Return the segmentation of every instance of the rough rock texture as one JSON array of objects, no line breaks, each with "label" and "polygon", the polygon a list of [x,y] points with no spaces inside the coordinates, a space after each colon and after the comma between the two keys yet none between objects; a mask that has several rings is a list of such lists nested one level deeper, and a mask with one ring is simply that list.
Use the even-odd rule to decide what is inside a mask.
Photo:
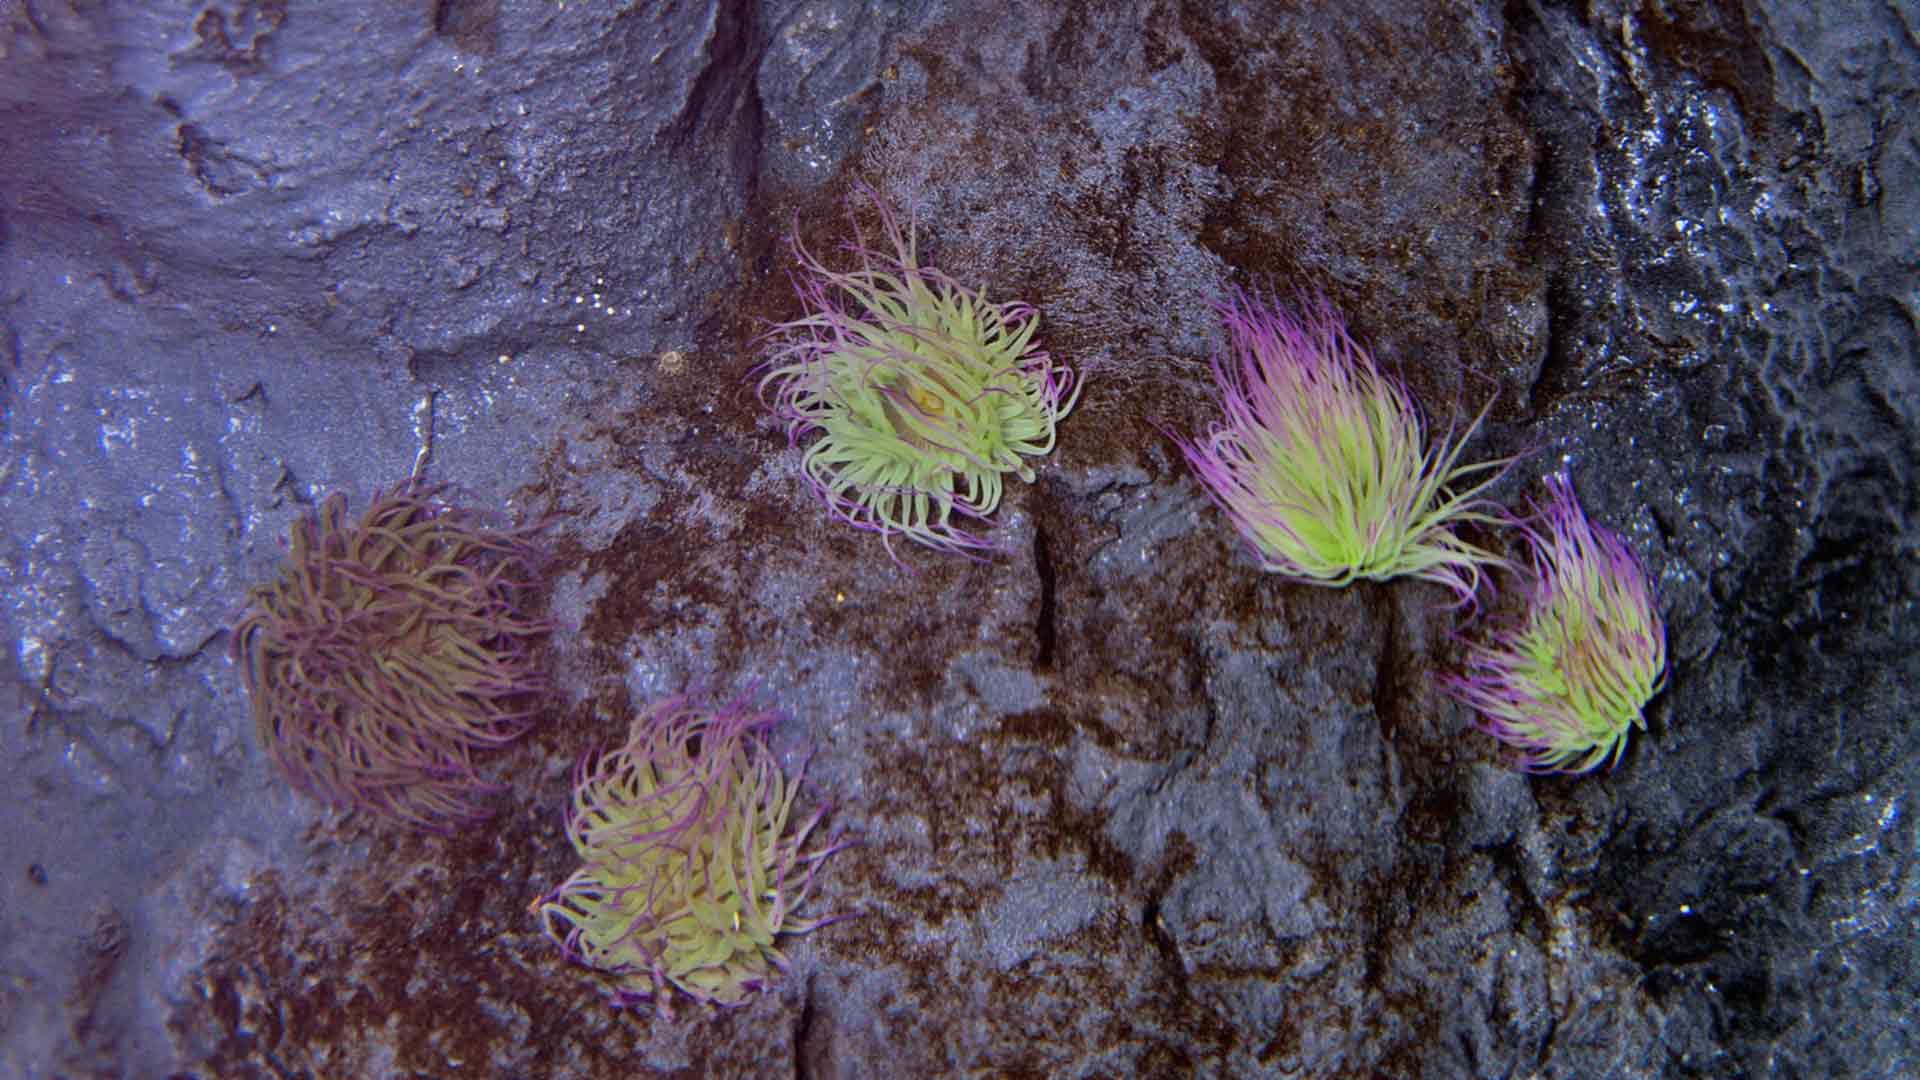
[{"label": "rough rock texture", "polygon": [[[0,14],[0,750],[15,797],[0,806],[0,1074],[10,1077],[879,1076],[1898,1077],[1920,1073],[1915,624],[1920,203],[1920,17],[1875,0],[1278,3],[443,0],[425,4],[8,0]],[[1518,777],[1434,686],[1460,655],[1441,591],[1407,582],[1323,592],[1262,577],[1156,428],[1203,425],[1212,295],[1269,278],[1325,288],[1442,426],[1499,397],[1472,453],[1530,452],[1499,491],[1517,507],[1565,460],[1594,516],[1625,532],[1656,573],[1672,631],[1673,679],[1617,772],[1579,780]],[[505,516],[559,511],[552,656],[562,690],[537,734],[492,762],[512,791],[491,826],[444,840],[330,816],[289,794],[254,746],[224,630],[295,518],[335,489],[363,500],[417,466]],[[755,333],[795,312],[783,239],[793,225],[823,254],[850,233],[842,204],[862,178],[917,215],[933,262],[1041,307],[1047,348],[1090,378],[1057,452],[999,511],[1008,557],[980,564],[903,550],[826,521],[751,386]],[[779,740],[858,845],[826,864],[819,908],[861,913],[796,944],[793,976],[744,1010],[667,1022],[602,1006],[603,988],[543,940],[525,905],[572,868],[559,817],[572,760],[620,732],[637,703],[696,684],[758,687],[792,715]]]}]

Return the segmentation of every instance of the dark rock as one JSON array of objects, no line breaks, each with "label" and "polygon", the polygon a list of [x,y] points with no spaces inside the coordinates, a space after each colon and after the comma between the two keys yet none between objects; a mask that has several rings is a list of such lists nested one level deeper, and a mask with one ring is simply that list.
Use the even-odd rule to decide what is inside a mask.
[{"label": "dark rock", "polygon": [[[1916,592],[1916,261],[1920,261],[1920,27],[1900,5],[1686,2],[973,4],[823,2],[297,4],[210,0],[182,7],[35,1],[0,11],[0,623],[0,746],[17,794],[0,812],[17,871],[0,878],[0,1073],[9,1076],[747,1076],[1899,1076],[1915,1074]],[[1327,290],[1443,430],[1496,400],[1471,454],[1530,452],[1498,490],[1517,509],[1564,463],[1592,515],[1625,534],[1655,574],[1671,632],[1673,678],[1616,771],[1581,779],[1518,777],[1435,682],[1460,659],[1443,592],[1408,582],[1313,590],[1261,575],[1162,434],[1206,424],[1214,296],[1265,283]],[[563,695],[528,741],[489,760],[509,792],[488,827],[440,840],[327,817],[286,790],[254,747],[224,631],[295,519],[335,489],[363,500],[418,467],[506,517],[556,513],[553,659]],[[979,565],[898,547],[827,521],[753,389],[754,336],[795,313],[786,232],[835,262],[855,181],[871,182],[918,218],[922,254],[957,278],[1039,306],[1045,347],[1089,380],[1036,484],[1011,484],[996,525],[1011,554]],[[603,1005],[604,980],[565,964],[525,908],[573,866],[560,826],[572,761],[620,734],[637,703],[698,684],[758,691],[793,715],[776,740],[857,845],[824,866],[816,909],[859,914],[792,944],[791,976],[744,1010],[671,1022]]]}]

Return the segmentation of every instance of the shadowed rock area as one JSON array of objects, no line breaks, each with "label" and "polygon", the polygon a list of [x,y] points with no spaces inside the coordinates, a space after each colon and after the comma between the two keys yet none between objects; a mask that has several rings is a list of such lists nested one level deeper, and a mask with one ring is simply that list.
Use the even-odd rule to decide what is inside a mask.
[{"label": "shadowed rock area", "polygon": [[[12,793],[0,814],[0,1077],[129,1077],[1899,1077],[1920,1074],[1920,931],[1916,413],[1920,413],[1920,22],[1905,6],[1858,0],[1171,2],[436,0],[416,4],[13,0],[0,6],[0,747]],[[1592,516],[1623,534],[1653,572],[1669,630],[1671,678],[1617,769],[1581,778],[1524,777],[1438,687],[1464,654],[1445,590],[1409,581],[1318,590],[1263,575],[1166,436],[1210,423],[1214,297],[1267,282],[1325,290],[1443,432],[1495,402],[1468,455],[1524,455],[1494,493],[1519,511],[1564,464]],[[290,792],[257,744],[226,629],[279,561],[290,525],[336,490],[360,506],[417,467],[501,522],[550,516],[553,696],[528,739],[483,761],[506,790],[486,826],[440,838],[324,810]],[[1008,554],[971,563],[829,521],[754,385],[759,333],[796,315],[789,235],[833,263],[864,181],[916,219],[924,261],[1040,310],[1042,344],[1088,382],[1034,484],[1011,482],[993,527]],[[527,907],[577,865],[562,826],[574,761],[619,736],[644,703],[697,686],[749,690],[789,714],[774,743],[853,846],[823,865],[814,909],[858,915],[790,943],[789,977],[738,1011],[609,1009],[607,981],[564,962]]]}]

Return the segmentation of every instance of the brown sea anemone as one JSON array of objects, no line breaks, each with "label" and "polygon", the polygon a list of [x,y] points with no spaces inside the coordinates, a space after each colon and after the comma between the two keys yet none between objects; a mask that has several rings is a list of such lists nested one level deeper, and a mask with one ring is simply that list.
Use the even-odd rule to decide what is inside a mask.
[{"label": "brown sea anemone", "polygon": [[546,621],[523,613],[541,557],[528,542],[529,529],[501,531],[482,527],[467,513],[436,501],[442,488],[409,482],[376,497],[357,522],[350,520],[345,496],[336,493],[292,528],[287,557],[275,580],[252,589],[247,610],[232,632],[232,653],[244,679],[260,744],[295,788],[323,803],[438,832],[485,816],[483,799],[496,789],[476,771],[475,752],[507,744],[526,730],[547,680],[536,664],[532,646],[550,628]]}]

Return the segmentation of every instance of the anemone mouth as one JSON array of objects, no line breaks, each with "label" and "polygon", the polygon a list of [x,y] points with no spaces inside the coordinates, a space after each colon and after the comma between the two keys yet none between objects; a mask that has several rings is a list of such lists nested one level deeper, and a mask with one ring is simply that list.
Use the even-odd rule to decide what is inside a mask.
[{"label": "anemone mouth", "polygon": [[910,453],[947,456],[942,461],[951,469],[959,466],[950,459],[958,447],[978,438],[977,418],[966,414],[964,404],[957,400],[954,389],[931,371],[895,365],[877,365],[869,370],[869,390],[877,399],[881,423],[875,425],[875,436],[893,435]]},{"label": "anemone mouth", "polygon": [[836,518],[890,538],[898,534],[935,549],[972,554],[996,546],[975,529],[998,508],[1006,473],[1031,480],[1029,459],[1052,451],[1057,424],[1076,403],[1081,381],[1035,344],[1038,313],[1025,303],[998,303],[917,262],[911,230],[903,229],[878,193],[866,190],[880,214],[886,247],[870,248],[862,234],[850,248],[858,266],[848,271],[831,271],[795,240],[804,316],[774,328],[762,340],[769,351],[761,366],[760,391],[786,425],[791,445],[806,444],[803,465],[810,485]]}]

